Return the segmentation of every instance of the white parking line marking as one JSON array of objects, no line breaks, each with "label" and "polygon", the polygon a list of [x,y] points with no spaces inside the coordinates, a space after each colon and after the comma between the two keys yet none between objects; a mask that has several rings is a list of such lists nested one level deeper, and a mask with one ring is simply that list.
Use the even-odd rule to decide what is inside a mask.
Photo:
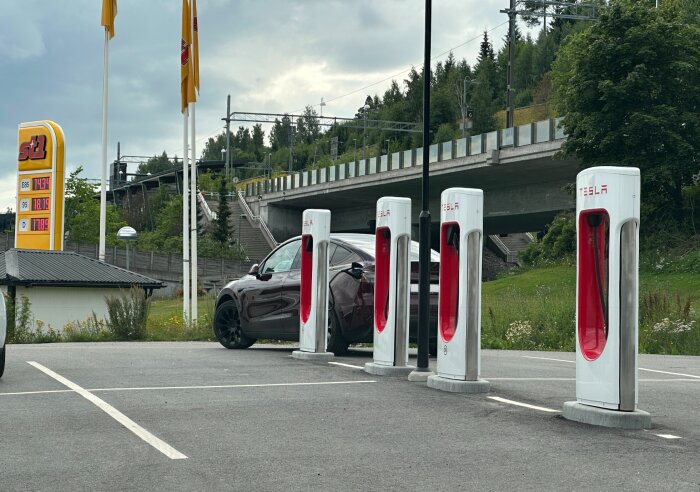
[{"label": "white parking line marking", "polygon": [[356,369],[363,369],[363,366],[357,366],[355,365],[338,362],[334,362],[332,361],[327,363],[329,364],[344,367],[346,367]]},{"label": "white parking line marking", "polygon": [[[139,391],[162,390],[210,389],[243,388],[274,387],[297,386],[317,386],[330,385],[353,384],[375,383],[377,380],[362,380],[358,381],[342,381],[320,382],[296,383],[278,383],[256,384],[207,385],[205,386],[170,386],[148,387],[128,387],[106,388],[89,388],[84,391],[91,392]],[[0,393],[0,396],[27,395],[55,393],[71,393],[76,391],[72,389],[64,390],[50,390],[38,391],[16,392]],[[361,369],[361,367],[351,366]]]},{"label": "white parking line marking", "polygon": [[646,378],[648,379],[643,378],[638,380],[641,382],[695,382],[700,383],[700,379],[675,378],[664,378],[658,379]]},{"label": "white parking line marking", "polygon": [[485,380],[512,381],[575,381],[575,378],[564,378],[542,377],[491,377],[483,376]]},{"label": "white parking line marking", "polygon": [[136,391],[159,390],[205,389],[247,388],[276,387],[314,386],[353,384],[376,383],[376,380],[363,380],[359,381],[342,381],[320,382],[284,383],[245,384],[218,385],[198,386],[171,386],[149,387],[136,387],[114,388],[97,388],[88,390],[96,392],[99,391],[103,392],[114,391]]},{"label": "white parking line marking", "polygon": [[34,391],[20,392],[16,392],[0,393],[0,396],[24,395],[44,394],[57,393],[73,393],[73,390],[65,389],[67,390],[52,390]]},{"label": "white parking line marking", "polygon": [[561,359],[545,357],[527,356],[521,356],[524,358],[542,360],[546,360],[562,362],[571,363],[575,364],[575,361]]},{"label": "white parking line marking", "polygon": [[670,434],[655,434],[656,436],[661,437],[667,439],[682,439],[682,437]]},{"label": "white parking line marking", "polygon": [[102,410],[144,441],[171,459],[187,459],[187,456],[181,453],[137,424],[119,411],[104,401],[83,388],[53,371],[34,361],[26,361],[31,365],[79,394]]},{"label": "white parking line marking", "polygon": [[[483,376],[485,380],[494,381],[575,381],[575,378],[540,377],[493,377]],[[644,382],[696,382],[700,383],[700,379],[674,378],[664,378],[660,379],[648,378],[640,378],[639,381]]]},{"label": "white parking line marking", "polygon": [[692,378],[700,380],[700,376],[688,374],[672,372],[642,368],[639,368],[639,370],[657,373],[679,376]]},{"label": "white parking line marking", "polygon": [[497,401],[504,403],[536,410],[551,413],[559,413],[559,411],[552,409],[520,402],[515,401],[495,396],[488,396],[488,398]]},{"label": "white parking line marking", "polygon": [[[640,367],[639,370],[644,371],[665,374],[684,377],[689,378],[695,378],[700,379],[700,376],[696,375],[658,370],[643,368]],[[528,356],[522,356],[522,357],[530,359],[549,360],[554,361],[565,362],[575,364],[575,361],[566,360],[553,358],[542,357]]]}]

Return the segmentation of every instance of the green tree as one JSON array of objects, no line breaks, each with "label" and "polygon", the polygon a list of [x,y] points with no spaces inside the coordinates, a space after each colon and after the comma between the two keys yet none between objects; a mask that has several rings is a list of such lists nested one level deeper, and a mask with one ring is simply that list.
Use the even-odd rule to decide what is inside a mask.
[{"label": "green tree", "polygon": [[216,226],[213,233],[213,239],[220,243],[222,246],[228,244],[230,240],[231,230],[229,222],[230,222],[231,211],[228,204],[228,193],[224,181],[222,180],[219,187],[219,204],[216,221]]},{"label": "green tree", "polygon": [[490,84],[488,75],[486,71],[480,71],[476,80],[477,82],[473,91],[470,106],[473,112],[471,135],[474,135],[495,130],[497,126],[496,120],[494,116],[496,109],[496,104],[492,96],[493,92]]},{"label": "green tree", "polygon": [[664,3],[656,10],[653,1],[614,0],[601,10],[598,22],[579,34],[573,35],[559,53],[553,69],[554,86],[558,111],[564,115],[564,125],[568,138],[562,149],[565,154],[578,156],[585,167],[604,164],[640,167],[642,175],[642,214],[646,224],[668,227],[669,219],[677,224],[683,220],[683,186],[691,183],[692,177],[700,168],[700,30],[697,25],[684,22],[684,12],[676,7],[676,2]]},{"label": "green tree", "polygon": [[136,172],[139,174],[153,174],[165,171],[171,170],[174,168],[174,164],[170,160],[167,155],[168,154],[164,151],[160,156],[155,156],[151,158],[145,163],[141,163],[138,167]]},{"label": "green tree", "polygon": [[[100,204],[97,186],[89,183],[87,179],[80,176],[84,169],[80,165],[76,170],[69,174],[65,184],[64,223],[67,238],[72,241],[91,243],[99,243]],[[116,234],[119,228],[127,225],[121,215],[120,209],[109,203],[106,208],[106,243],[112,245],[116,243]]]},{"label": "green tree", "polygon": [[155,229],[141,233],[135,244],[138,248],[166,252],[181,252],[183,239],[182,234],[183,229],[182,218],[183,208],[182,195],[167,195],[154,215]]}]

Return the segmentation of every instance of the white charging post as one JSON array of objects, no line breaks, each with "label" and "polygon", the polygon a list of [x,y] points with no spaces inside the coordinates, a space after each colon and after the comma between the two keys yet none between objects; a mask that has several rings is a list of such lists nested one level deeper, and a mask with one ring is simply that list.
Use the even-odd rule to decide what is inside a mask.
[{"label": "white charging post", "polygon": [[427,381],[427,386],[445,391],[467,393],[480,393],[489,392],[490,382],[480,379],[481,277],[482,269],[483,225],[483,191],[479,189],[448,188],[441,195],[440,259],[438,323],[438,349],[437,374],[429,377]]},{"label": "white charging post", "polygon": [[648,428],[651,423],[651,415],[636,408],[638,401],[637,359],[638,349],[638,269],[640,198],[640,169],[627,167],[593,167],[578,173],[576,191],[577,259],[576,320],[576,401],[566,402],[562,411],[565,418],[595,425],[626,428]]},{"label": "white charging post", "polygon": [[330,242],[330,226],[331,214],[329,210],[315,209],[308,209],[303,212],[302,221],[300,302],[299,306],[300,320],[300,349],[292,353],[293,358],[306,359],[325,360],[333,358],[334,354],[326,351],[328,324],[328,314],[329,266],[328,249]]},{"label": "white charging post", "polygon": [[373,362],[365,364],[365,372],[377,375],[407,375],[415,368],[408,365],[408,349],[410,305],[410,255],[411,199],[401,197],[383,197],[378,200],[376,212],[375,256],[374,307],[374,349]]}]

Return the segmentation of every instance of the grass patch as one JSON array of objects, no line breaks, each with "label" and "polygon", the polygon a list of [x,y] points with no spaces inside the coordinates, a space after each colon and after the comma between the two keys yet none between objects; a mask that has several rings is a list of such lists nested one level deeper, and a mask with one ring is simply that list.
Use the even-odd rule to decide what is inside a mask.
[{"label": "grass patch", "polygon": [[[575,347],[575,266],[557,265],[523,270],[484,284],[482,288],[482,345],[486,348],[574,351]],[[644,269],[640,274],[639,352],[647,353],[700,355],[700,273],[670,273],[656,274]]]},{"label": "grass patch", "polygon": [[146,324],[146,340],[153,341],[208,341],[213,340],[212,322],[214,314],[215,298],[207,296],[198,298],[198,319],[196,324],[192,325],[183,322],[182,312],[183,304],[182,298],[152,299],[149,315]]}]

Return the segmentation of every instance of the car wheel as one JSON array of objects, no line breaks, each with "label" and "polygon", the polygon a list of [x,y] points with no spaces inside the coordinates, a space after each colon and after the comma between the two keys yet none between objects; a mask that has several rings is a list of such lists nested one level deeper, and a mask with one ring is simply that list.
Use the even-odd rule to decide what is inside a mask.
[{"label": "car wheel", "polygon": [[342,336],[340,328],[340,323],[333,309],[328,310],[328,328],[327,351],[334,353],[336,355],[341,355],[346,354],[349,344]]},{"label": "car wheel", "polygon": [[6,344],[5,346],[4,344],[0,350],[0,376],[1,378],[4,372],[5,362],[5,354]]},{"label": "car wheel", "polygon": [[236,302],[232,300],[224,302],[217,307],[214,320],[214,333],[218,341],[225,347],[229,349],[244,349],[249,347],[255,343],[256,339],[252,339],[244,336],[242,330],[240,320],[240,316]]}]

